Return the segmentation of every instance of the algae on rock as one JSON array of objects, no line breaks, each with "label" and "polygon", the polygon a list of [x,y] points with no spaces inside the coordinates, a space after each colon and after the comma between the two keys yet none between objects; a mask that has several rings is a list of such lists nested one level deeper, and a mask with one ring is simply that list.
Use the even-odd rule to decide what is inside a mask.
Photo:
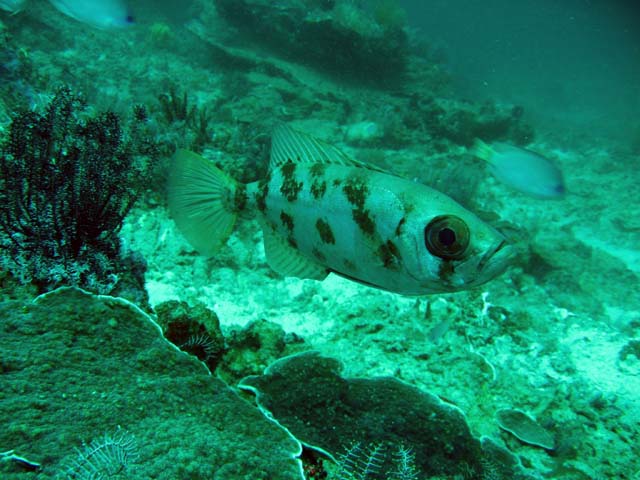
[{"label": "algae on rock", "polygon": [[[85,442],[98,438],[120,426],[135,436],[140,457],[128,474],[128,479],[221,479],[236,480],[240,478],[298,480],[303,477],[297,457],[300,451],[300,444],[280,427],[265,418],[259,410],[241,398],[193,357],[181,352],[164,339],[157,324],[136,306],[122,299],[95,295],[73,288],[63,288],[39,297],[32,305],[13,300],[0,304],[0,417],[4,426],[0,433],[0,445],[42,465],[42,472],[53,477],[64,469],[64,460]],[[0,462],[0,474],[3,479],[33,478],[14,462]]]}]

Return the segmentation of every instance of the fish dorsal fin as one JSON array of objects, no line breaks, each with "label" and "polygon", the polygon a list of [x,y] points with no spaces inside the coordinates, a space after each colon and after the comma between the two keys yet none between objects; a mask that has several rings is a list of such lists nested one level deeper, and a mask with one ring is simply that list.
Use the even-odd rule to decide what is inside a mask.
[{"label": "fish dorsal fin", "polygon": [[328,274],[327,269],[321,265],[314,262],[289,245],[285,239],[275,231],[268,224],[263,224],[264,243],[267,262],[272,269],[277,273],[283,276],[290,276],[318,280],[323,280]]},{"label": "fish dorsal fin", "polygon": [[270,167],[274,168],[290,162],[297,163],[315,164],[316,163],[346,165],[354,165],[358,162],[356,162],[337,148],[327,143],[317,139],[309,135],[295,130],[284,124],[280,124],[274,130],[272,137]]},{"label": "fish dorsal fin", "polygon": [[377,171],[377,168],[356,160],[350,157],[336,147],[309,135],[295,130],[285,124],[280,124],[273,130],[272,139],[270,165],[270,169],[289,163],[293,163],[314,164],[318,163],[325,164],[333,164],[372,169]]}]

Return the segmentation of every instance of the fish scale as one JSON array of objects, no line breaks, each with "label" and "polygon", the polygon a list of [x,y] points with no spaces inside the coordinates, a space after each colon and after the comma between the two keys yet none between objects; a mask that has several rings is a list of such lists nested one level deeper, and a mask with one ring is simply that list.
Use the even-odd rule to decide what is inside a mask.
[{"label": "fish scale", "polygon": [[[311,175],[311,165],[298,165],[292,174],[302,187],[296,199],[291,201],[281,194],[284,177],[280,168],[272,176],[269,185],[264,214],[267,223],[278,234],[287,239],[289,243],[311,259],[323,263],[330,270],[355,278],[360,277],[368,278],[370,283],[382,283],[377,272],[383,264],[380,254],[380,247],[393,237],[395,228],[404,214],[404,207],[398,196],[376,180],[375,172],[365,175],[351,167],[335,165],[328,166],[321,176]],[[367,192],[363,194],[364,204],[361,208],[350,201],[344,190],[349,180],[357,177],[366,186]],[[324,192],[314,194],[311,187],[319,181],[326,185]],[[293,221],[292,225],[284,222],[282,212]],[[369,220],[374,227],[371,233],[368,228]]]}]

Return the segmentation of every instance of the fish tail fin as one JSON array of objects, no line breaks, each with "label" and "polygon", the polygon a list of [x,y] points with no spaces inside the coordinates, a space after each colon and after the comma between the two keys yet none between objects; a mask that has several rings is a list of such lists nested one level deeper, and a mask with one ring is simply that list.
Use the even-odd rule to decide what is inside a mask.
[{"label": "fish tail fin", "polygon": [[470,154],[483,160],[490,164],[492,163],[491,160],[495,152],[493,148],[480,139],[476,138],[472,146],[469,151]]},{"label": "fish tail fin", "polygon": [[241,209],[235,205],[236,192],[241,185],[205,158],[191,151],[179,149],[174,156],[168,184],[168,198],[169,210],[179,229],[194,248],[200,253],[206,256],[211,256],[220,248],[231,234],[238,215]]}]

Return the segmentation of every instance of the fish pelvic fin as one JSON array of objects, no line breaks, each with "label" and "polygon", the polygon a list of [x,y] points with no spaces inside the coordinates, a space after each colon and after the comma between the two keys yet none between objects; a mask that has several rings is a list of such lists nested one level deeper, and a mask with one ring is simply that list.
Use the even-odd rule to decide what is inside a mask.
[{"label": "fish pelvic fin", "polygon": [[476,138],[472,146],[469,151],[470,154],[483,160],[492,165],[492,158],[496,152],[492,147],[481,140]]},{"label": "fish pelvic fin", "polygon": [[202,255],[211,256],[224,244],[230,235],[244,203],[241,198],[245,190],[244,185],[240,184],[218,168],[209,160],[191,151],[179,149],[174,156],[168,184],[168,200],[169,210],[179,229],[192,246]]}]

